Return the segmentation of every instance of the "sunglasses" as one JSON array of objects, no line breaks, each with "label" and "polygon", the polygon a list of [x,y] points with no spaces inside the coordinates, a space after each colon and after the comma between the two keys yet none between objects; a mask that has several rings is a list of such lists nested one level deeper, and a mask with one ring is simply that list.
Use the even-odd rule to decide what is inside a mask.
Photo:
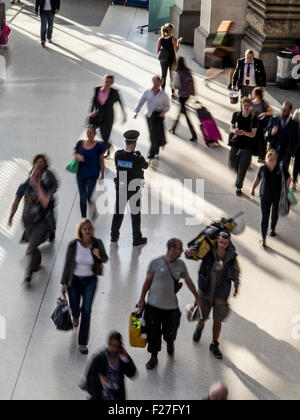
[{"label": "sunglasses", "polygon": [[229,239],[231,238],[231,234],[227,232],[222,232],[218,235],[221,237],[225,239]]}]

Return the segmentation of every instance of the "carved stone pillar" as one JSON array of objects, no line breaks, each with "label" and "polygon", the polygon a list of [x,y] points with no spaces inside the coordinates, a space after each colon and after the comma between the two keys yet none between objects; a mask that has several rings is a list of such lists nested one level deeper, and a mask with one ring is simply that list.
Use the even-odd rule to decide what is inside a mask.
[{"label": "carved stone pillar", "polygon": [[234,22],[234,25],[231,32],[233,39],[234,37],[237,56],[240,54],[241,41],[245,33],[246,21],[247,0],[202,0],[201,8],[200,25],[195,31],[194,42],[194,56],[195,60],[205,67],[207,67],[208,62],[204,52],[205,48],[212,46],[218,27],[223,20],[230,20]]},{"label": "carved stone pillar", "polygon": [[193,44],[194,40],[194,32],[199,23],[200,18],[201,0],[175,0],[175,5],[171,9],[171,22],[176,26],[175,36],[179,37],[183,37],[183,43],[188,44]]},{"label": "carved stone pillar", "polygon": [[300,37],[300,0],[248,0],[247,23],[246,35],[242,43],[242,51],[251,48],[263,59],[266,69],[269,81],[275,80],[277,67],[276,58],[276,54],[278,49],[287,47],[293,44],[294,40]]}]

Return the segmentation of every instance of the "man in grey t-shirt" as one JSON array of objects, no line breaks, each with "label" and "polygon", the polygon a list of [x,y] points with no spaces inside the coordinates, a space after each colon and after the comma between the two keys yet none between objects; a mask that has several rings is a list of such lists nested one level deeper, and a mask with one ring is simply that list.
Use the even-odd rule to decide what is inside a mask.
[{"label": "man in grey t-shirt", "polygon": [[[146,366],[148,370],[152,370],[157,366],[158,360],[158,353],[161,349],[162,335],[167,344],[167,351],[170,356],[174,354],[174,343],[180,323],[181,314],[178,305],[178,300],[176,294],[180,287],[179,279],[184,279],[188,287],[194,296],[196,305],[200,305],[200,298],[196,288],[190,277],[184,262],[179,259],[183,251],[183,243],[178,239],[169,239],[167,246],[168,250],[166,255],[151,261],[148,271],[147,277],[143,287],[139,303],[139,308],[145,308],[145,317],[148,341],[148,352],[151,353],[151,357]],[[145,299],[148,292],[148,299],[146,304]]]}]

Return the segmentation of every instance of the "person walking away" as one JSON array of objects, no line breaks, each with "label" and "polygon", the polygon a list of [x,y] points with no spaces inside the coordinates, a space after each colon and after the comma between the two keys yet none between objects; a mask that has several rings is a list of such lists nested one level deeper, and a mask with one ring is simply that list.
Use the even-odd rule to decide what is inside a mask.
[{"label": "person walking away", "polygon": [[267,129],[268,133],[268,138],[271,148],[276,150],[278,154],[278,158],[280,162],[283,162],[288,170],[290,165],[291,159],[295,155],[298,143],[298,129],[299,127],[297,121],[292,119],[293,104],[288,101],[285,101],[282,106],[280,116],[272,118],[269,125]]},{"label": "person walking away", "polygon": [[231,293],[232,283],[234,284],[234,297],[237,296],[240,283],[240,271],[235,248],[231,241],[231,234],[225,231],[220,233],[216,246],[204,257],[200,268],[198,286],[199,284],[200,298],[201,302],[200,306],[203,317],[203,321],[199,321],[193,336],[193,340],[196,344],[200,341],[206,322],[209,318],[210,313],[213,309],[213,341],[210,347],[210,351],[215,358],[219,359],[223,359],[223,355],[220,350],[219,345],[219,340],[222,328],[222,324],[229,315],[230,309],[228,302]]},{"label": "person walking away", "polygon": [[190,69],[186,66],[185,61],[183,57],[179,57],[178,62],[176,73],[175,82],[175,88],[178,89],[179,93],[180,111],[176,120],[171,130],[170,130],[172,134],[175,134],[176,129],[180,119],[182,113],[185,117],[192,136],[190,140],[192,142],[197,142],[197,135],[195,130],[188,116],[187,112],[186,103],[190,97],[195,95],[195,91],[193,77]]},{"label": "person walking away", "polygon": [[298,124],[298,138],[295,156],[294,168],[293,173],[293,191],[297,192],[298,175],[299,177],[300,169],[300,108],[295,111],[293,118]]},{"label": "person walking away", "polygon": [[91,396],[91,400],[96,401],[110,400],[111,401],[126,401],[125,382],[125,376],[132,379],[137,373],[137,369],[132,359],[128,354],[124,347],[121,334],[117,332],[111,332],[108,338],[106,348],[94,357],[87,372],[86,389]]},{"label": "person walking away", "polygon": [[276,228],[279,217],[279,205],[282,188],[282,175],[283,173],[286,180],[286,186],[289,187],[291,182],[291,178],[285,165],[280,166],[280,163],[278,158],[278,154],[274,149],[270,149],[267,154],[266,159],[266,164],[260,168],[259,172],[253,186],[251,194],[254,198],[256,189],[261,183],[260,191],[261,207],[262,217],[261,226],[262,240],[261,245],[266,248],[266,241],[268,230],[271,211],[272,209],[271,230],[270,236],[275,237],[276,235]]},{"label": "person walking away", "polygon": [[147,238],[143,237],[141,230],[141,191],[144,178],[144,170],[148,169],[148,164],[139,151],[136,151],[136,146],[140,133],[134,130],[130,130],[124,133],[124,137],[126,141],[126,149],[117,151],[115,155],[115,161],[117,176],[115,179],[116,191],[116,199],[115,212],[113,218],[111,230],[111,242],[118,242],[120,234],[120,230],[124,217],[127,202],[129,202],[132,222],[133,240],[133,246],[138,246],[147,244]]},{"label": "person walking away", "polygon": [[178,53],[180,46],[182,42],[182,38],[176,39],[174,36],[175,27],[172,23],[168,23],[161,28],[161,37],[158,41],[157,46],[157,52],[159,55],[162,73],[162,89],[165,90],[168,70],[170,75],[172,94],[172,98],[176,98],[174,86],[173,75],[174,70],[176,66],[176,54]]},{"label": "person walking away", "polygon": [[250,97],[255,87],[261,87],[264,91],[266,88],[266,81],[267,83],[265,67],[262,60],[255,58],[255,53],[251,50],[247,50],[245,54],[245,58],[239,59],[233,76],[232,90],[239,90],[241,93],[241,98],[246,97]]},{"label": "person walking away", "polygon": [[[97,180],[102,181],[104,180],[105,166],[104,160],[105,146],[103,142],[97,141],[95,140],[96,132],[96,126],[89,126],[86,131],[87,139],[78,141],[74,150],[74,157],[79,163],[79,168],[77,174],[77,181],[80,198],[81,217],[86,218],[87,216],[87,204],[89,204],[91,208],[91,219],[95,220],[97,216],[97,211],[96,206],[92,199],[92,196],[96,186]],[[99,178],[100,173],[101,173],[101,177]]]},{"label": "person walking away", "polygon": [[267,150],[266,130],[269,124],[271,118],[274,114],[273,108],[265,101],[264,96],[264,92],[262,88],[256,87],[252,93],[252,110],[255,111],[259,121],[258,124],[257,136],[258,146],[258,163],[264,163]]},{"label": "person walking away", "polygon": [[[61,281],[63,296],[68,293],[71,310],[72,310],[73,324],[75,328],[80,327],[78,342],[81,354],[88,355],[88,347],[92,307],[98,284],[97,276],[103,274],[101,266],[108,261],[108,257],[102,241],[94,237],[94,227],[91,221],[87,219],[82,219],[79,223],[76,230],[76,239],[70,242],[67,251],[64,268]],[[79,306],[82,299],[82,307]],[[81,323],[80,320],[80,312],[81,314]]]},{"label": "person walking away", "polygon": [[[154,369],[158,363],[158,354],[161,350],[161,343],[162,335],[167,344],[167,351],[170,357],[174,355],[174,344],[180,324],[181,314],[178,305],[178,299],[176,294],[180,289],[182,285],[178,280],[184,279],[189,289],[195,297],[195,305],[200,305],[200,299],[195,286],[190,277],[184,262],[180,258],[183,251],[183,243],[178,239],[175,238],[168,241],[166,255],[153,260],[150,264],[146,280],[144,284],[138,306],[141,310],[145,308],[145,316],[148,344],[148,352],[152,355],[146,366],[148,370]],[[148,293],[147,305],[145,300]]]},{"label": "person walking away", "polygon": [[13,219],[23,197],[24,199],[24,206],[22,219],[25,231],[23,238],[29,243],[27,251],[28,261],[25,273],[25,283],[30,284],[33,273],[34,273],[40,270],[42,257],[39,248],[40,245],[48,240],[50,235],[53,231],[53,227],[49,225],[49,219],[48,214],[53,210],[51,205],[52,195],[50,187],[42,181],[42,172],[40,166],[36,165],[27,181],[19,186],[11,211],[9,218],[8,225],[12,225]]},{"label": "person walking away", "polygon": [[165,115],[170,109],[170,101],[168,96],[161,88],[161,80],[159,76],[154,76],[152,80],[153,85],[151,89],[145,91],[138,104],[135,110],[134,119],[136,119],[144,104],[147,103],[148,113],[147,111],[146,118],[150,136],[151,147],[149,152],[148,159],[151,160],[158,156],[160,151],[160,147],[164,147],[166,144],[166,139],[164,121]]},{"label": "person walking away", "polygon": [[55,15],[59,14],[60,8],[60,0],[36,0],[35,5],[35,12],[37,17],[40,9],[41,25],[41,43],[42,47],[46,47],[46,36],[49,43],[52,43],[53,30],[54,24]]},{"label": "person walking away", "polygon": [[117,89],[113,88],[114,80],[114,76],[110,74],[104,75],[103,85],[95,88],[95,93],[93,98],[89,123],[95,126],[100,129],[101,136],[107,148],[107,157],[109,156],[111,147],[110,138],[114,122],[115,115],[114,112],[114,105],[118,102],[123,113],[123,124],[125,124],[127,120],[126,112],[120,95]]},{"label": "person walking away", "polygon": [[245,96],[242,101],[242,112],[234,112],[232,120],[230,140],[229,144],[232,146],[229,158],[229,164],[232,169],[234,169],[237,174],[236,185],[236,194],[239,198],[243,195],[242,190],[245,178],[250,165],[253,153],[257,147],[256,137],[258,124],[258,119],[253,111],[251,111],[251,100]]}]

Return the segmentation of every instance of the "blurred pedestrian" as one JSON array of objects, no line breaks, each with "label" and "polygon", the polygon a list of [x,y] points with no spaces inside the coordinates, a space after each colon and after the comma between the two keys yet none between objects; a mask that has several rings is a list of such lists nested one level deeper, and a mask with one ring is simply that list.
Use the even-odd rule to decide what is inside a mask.
[{"label": "blurred pedestrian", "polygon": [[50,184],[45,183],[42,179],[43,174],[40,165],[36,164],[27,181],[19,186],[11,211],[8,223],[11,226],[16,212],[23,197],[24,199],[24,206],[22,219],[25,231],[22,239],[29,243],[27,251],[28,258],[28,262],[25,273],[25,281],[28,285],[31,282],[33,273],[40,271],[42,257],[39,248],[40,245],[48,240],[53,232],[53,226],[51,222],[53,211],[53,190]]},{"label": "blurred pedestrian", "polygon": [[4,25],[6,25],[6,8],[5,4],[3,0],[0,0],[0,36],[2,31]]},{"label": "blurred pedestrian", "polygon": [[253,153],[257,147],[257,142],[256,138],[258,123],[258,119],[253,111],[251,111],[251,107],[252,101],[246,97],[242,101],[242,112],[235,112],[232,119],[231,126],[230,145],[232,146],[230,152],[229,163],[232,169],[234,169],[237,174],[236,187],[236,194],[239,198],[243,195],[242,190],[245,178],[250,165]]},{"label": "blurred pedestrian", "polygon": [[[102,240],[94,238],[94,227],[91,221],[87,219],[82,219],[79,223],[76,229],[76,239],[70,242],[67,251],[61,283],[63,296],[68,292],[73,321],[74,328],[80,327],[78,343],[81,354],[88,355],[88,347],[92,307],[98,283],[97,276],[103,274],[103,264],[107,262],[108,258]],[[80,321],[80,312],[81,314],[81,324]],[[82,303],[80,308],[81,299]]]},{"label": "blurred pedestrian", "polygon": [[186,66],[185,61],[183,57],[179,57],[178,62],[176,73],[175,82],[175,88],[178,89],[179,93],[180,111],[177,118],[174,123],[170,131],[171,131],[174,135],[182,113],[186,118],[187,123],[191,133],[192,137],[189,141],[197,142],[197,135],[195,130],[188,116],[187,112],[186,103],[190,97],[195,95],[195,91],[193,77],[190,69]]},{"label": "blurred pedestrian", "polygon": [[277,151],[271,148],[267,153],[266,160],[266,164],[262,167],[260,169],[256,179],[253,185],[251,194],[254,198],[256,189],[261,183],[260,193],[262,217],[261,226],[262,240],[261,245],[266,248],[266,241],[269,225],[270,215],[272,209],[271,231],[270,236],[275,237],[276,235],[276,228],[279,217],[279,206],[282,188],[282,176],[284,175],[286,182],[286,186],[289,187],[291,182],[291,177],[285,165],[283,165],[281,169]]},{"label": "blurred pedestrian", "polygon": [[126,401],[125,382],[125,377],[132,378],[136,375],[137,371],[134,363],[132,359],[128,354],[124,347],[121,334],[117,332],[111,332],[108,338],[106,348],[94,357],[89,368],[87,373],[86,388],[87,392],[91,395],[91,400],[98,401],[104,400],[117,401]]},{"label": "blurred pedestrian", "polygon": [[[294,167],[293,174],[293,190],[296,191],[297,191],[298,176],[299,176],[300,170],[300,108],[295,111],[293,118],[298,124],[298,139],[295,157]],[[299,44],[300,46],[300,41]]]},{"label": "blurred pedestrian", "polygon": [[118,90],[113,88],[114,80],[114,76],[110,74],[104,75],[103,85],[95,88],[95,93],[93,98],[89,123],[96,126],[100,129],[101,136],[107,148],[107,157],[109,156],[111,147],[110,138],[113,126],[114,120],[114,105],[118,102],[123,113],[123,123],[125,124],[127,120],[126,112]]},{"label": "blurred pedestrian", "polygon": [[298,144],[298,123],[292,117],[293,105],[290,101],[285,101],[282,106],[281,112],[279,117],[274,117],[272,118],[268,127],[268,131],[270,147],[276,150],[278,154],[279,161],[284,163],[287,169],[289,169],[291,158],[296,155],[296,151]]},{"label": "blurred pedestrian", "polygon": [[133,246],[147,245],[147,238],[143,237],[141,231],[141,191],[143,186],[144,176],[144,170],[148,169],[148,164],[140,152],[135,150],[140,133],[135,130],[130,130],[124,133],[124,137],[126,141],[126,149],[117,151],[115,155],[115,162],[117,174],[115,179],[116,191],[116,199],[115,212],[113,218],[111,230],[111,242],[118,242],[120,234],[120,230],[124,217],[126,206],[129,201],[132,222],[133,242]]},{"label": "blurred pedestrian", "polygon": [[176,39],[174,36],[175,27],[172,23],[168,23],[161,28],[161,37],[158,41],[157,46],[157,53],[159,54],[159,58],[161,66],[162,74],[162,89],[165,91],[168,69],[171,82],[172,98],[176,98],[175,93],[174,82],[173,77],[173,73],[176,66],[176,55],[178,52],[183,38]]},{"label": "blurred pedestrian", "polygon": [[252,91],[252,110],[256,112],[259,121],[258,124],[257,136],[258,146],[258,163],[264,163],[267,150],[266,130],[269,124],[271,118],[274,114],[274,111],[271,105],[265,100],[264,95],[264,89],[257,87]]},{"label": "blurred pedestrian", "polygon": [[42,47],[46,47],[46,36],[49,43],[52,43],[52,39],[55,15],[59,13],[60,9],[60,0],[35,0],[35,12],[37,17],[40,9],[41,25],[41,43]]},{"label": "blurred pedestrian", "polygon": [[200,267],[198,284],[200,293],[200,306],[203,318],[198,324],[193,336],[193,341],[197,343],[201,338],[205,323],[209,318],[210,313],[213,309],[213,341],[210,346],[210,350],[214,357],[218,359],[224,359],[219,347],[219,340],[222,328],[222,324],[229,315],[230,309],[228,302],[233,282],[235,288],[234,297],[237,296],[240,283],[240,271],[238,263],[236,250],[231,241],[231,234],[225,231],[220,233],[216,246],[205,256]]},{"label": "blurred pedestrian", "polygon": [[[177,294],[181,288],[182,284],[178,280],[184,279],[189,289],[195,297],[195,304],[200,306],[200,299],[195,286],[190,277],[185,264],[180,258],[183,251],[183,243],[178,239],[175,238],[168,241],[166,255],[153,260],[150,264],[146,280],[144,284],[138,306],[141,309],[145,308],[145,315],[148,343],[148,352],[152,355],[146,366],[148,370],[154,369],[158,363],[158,354],[161,350],[161,343],[162,335],[167,344],[167,351],[170,357],[174,355],[174,344],[180,324],[181,313],[179,309]],[[145,300],[148,293],[147,305]]]},{"label": "blurred pedestrian", "polygon": [[141,110],[145,103],[147,103],[148,113],[147,111],[146,117],[150,135],[151,146],[148,157],[151,160],[158,156],[160,151],[160,147],[164,147],[166,144],[166,139],[164,121],[166,113],[170,110],[170,101],[168,96],[161,88],[162,79],[158,76],[154,76],[152,80],[153,84],[152,89],[145,91],[138,104],[135,110],[134,118],[137,118],[138,114]]},{"label": "blurred pedestrian", "polygon": [[[77,175],[77,181],[80,197],[80,203],[81,215],[83,218],[87,217],[87,204],[89,204],[91,208],[91,219],[95,220],[97,216],[97,209],[92,197],[94,191],[98,180],[103,182],[105,170],[104,156],[105,150],[105,146],[103,142],[97,141],[95,140],[96,132],[96,126],[88,126],[86,133],[87,138],[83,140],[79,140],[74,150],[74,156],[79,163],[79,167]],[[99,178],[100,173],[101,173],[101,177]]]},{"label": "blurred pedestrian", "polygon": [[266,73],[264,65],[262,60],[256,58],[253,50],[247,50],[245,54],[245,58],[239,59],[233,76],[232,90],[241,90],[241,98],[246,97],[250,97],[255,87],[261,87],[264,91],[266,88]]}]

